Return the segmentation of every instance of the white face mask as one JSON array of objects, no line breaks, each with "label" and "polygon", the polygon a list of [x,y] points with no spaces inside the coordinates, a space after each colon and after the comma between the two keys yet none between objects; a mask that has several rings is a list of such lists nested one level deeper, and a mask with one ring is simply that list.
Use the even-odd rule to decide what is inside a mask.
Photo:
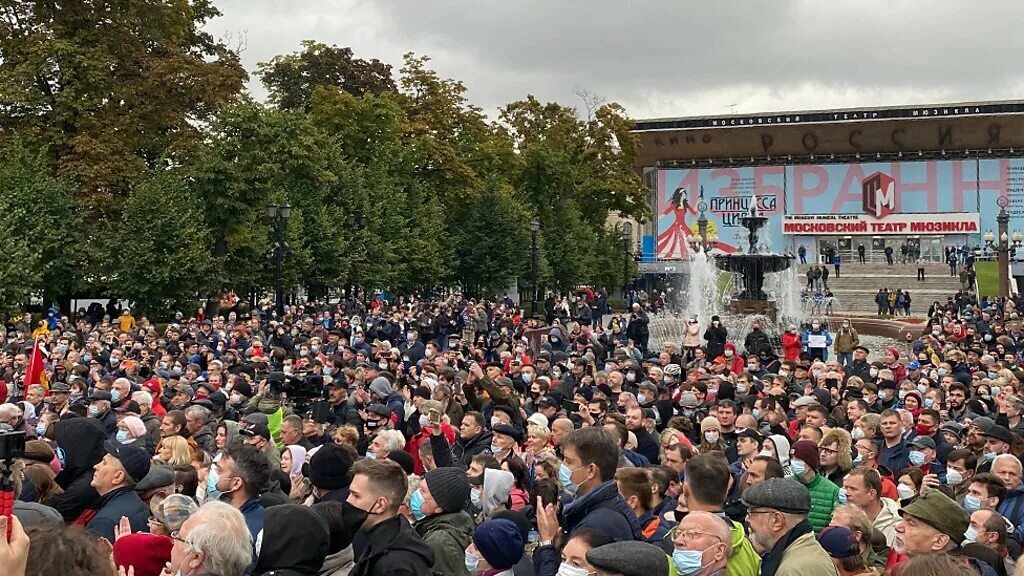
[{"label": "white face mask", "polygon": [[719,439],[719,432],[715,431],[709,431],[704,434],[706,441],[710,444],[716,443]]},{"label": "white face mask", "polygon": [[589,576],[589,573],[586,569],[570,565],[566,562],[562,562],[559,567],[556,576]]}]

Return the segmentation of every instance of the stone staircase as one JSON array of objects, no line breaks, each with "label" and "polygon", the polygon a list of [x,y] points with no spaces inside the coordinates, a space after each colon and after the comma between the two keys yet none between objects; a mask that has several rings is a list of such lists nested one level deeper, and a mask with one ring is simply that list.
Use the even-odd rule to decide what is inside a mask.
[{"label": "stone staircase", "polygon": [[[841,268],[841,278],[834,277],[834,268],[830,266],[828,284],[837,302],[834,308],[836,314],[875,315],[878,309],[873,299],[879,288],[910,290],[912,303],[910,315],[921,317],[926,316],[928,307],[935,301],[945,302],[946,298],[956,293],[960,286],[959,277],[950,277],[948,265],[933,263],[925,264],[925,281],[917,281],[917,263],[901,265],[898,258],[893,266],[883,263],[844,263]],[[811,265],[797,265],[797,275],[802,287],[806,285],[806,273]]]}]

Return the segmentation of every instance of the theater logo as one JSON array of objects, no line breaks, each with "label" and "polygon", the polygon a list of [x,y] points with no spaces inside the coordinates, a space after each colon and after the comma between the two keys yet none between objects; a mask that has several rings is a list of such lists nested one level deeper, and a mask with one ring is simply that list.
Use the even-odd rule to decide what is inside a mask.
[{"label": "theater logo", "polygon": [[895,211],[895,180],[890,176],[881,172],[875,172],[862,181],[863,203],[863,211],[868,214],[880,219],[887,216]]}]

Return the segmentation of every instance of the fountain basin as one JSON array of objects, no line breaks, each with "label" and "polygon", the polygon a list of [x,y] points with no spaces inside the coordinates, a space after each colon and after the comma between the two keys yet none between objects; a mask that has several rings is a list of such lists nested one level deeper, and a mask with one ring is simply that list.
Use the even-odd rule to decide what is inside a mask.
[{"label": "fountain basin", "polygon": [[732,254],[715,256],[715,264],[717,268],[739,274],[742,288],[734,297],[738,300],[767,300],[768,296],[763,289],[765,274],[784,271],[790,267],[794,259],[793,255],[759,254]]}]

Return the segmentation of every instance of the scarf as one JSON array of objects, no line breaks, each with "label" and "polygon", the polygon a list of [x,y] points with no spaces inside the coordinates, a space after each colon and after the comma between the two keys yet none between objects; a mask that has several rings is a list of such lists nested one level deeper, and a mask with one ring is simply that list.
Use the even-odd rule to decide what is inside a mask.
[{"label": "scarf", "polygon": [[808,520],[804,520],[795,526],[775,544],[771,550],[766,555],[762,557],[761,569],[760,576],[774,576],[779,568],[785,551],[792,542],[804,535],[812,532],[812,527]]}]

